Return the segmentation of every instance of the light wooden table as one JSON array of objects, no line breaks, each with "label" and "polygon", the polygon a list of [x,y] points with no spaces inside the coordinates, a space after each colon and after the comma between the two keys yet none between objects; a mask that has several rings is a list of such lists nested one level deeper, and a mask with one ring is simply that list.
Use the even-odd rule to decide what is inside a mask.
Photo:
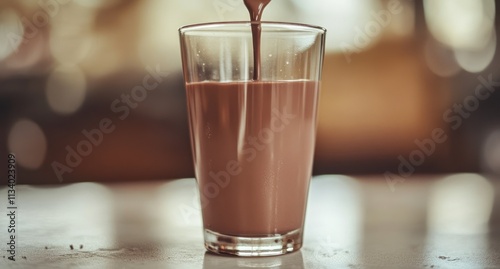
[{"label": "light wooden table", "polygon": [[404,182],[396,184],[393,192],[381,176],[353,177],[334,175],[317,176],[313,179],[309,197],[304,246],[301,251],[283,256],[263,258],[238,258],[206,254],[203,244],[201,222],[195,179],[164,181],[110,184],[82,183],[52,186],[17,185],[16,200],[16,262],[8,260],[8,244],[7,188],[0,188],[0,244],[2,251],[0,255],[0,268],[205,268],[454,268],[500,268],[500,181],[472,174],[423,177],[415,175]]}]

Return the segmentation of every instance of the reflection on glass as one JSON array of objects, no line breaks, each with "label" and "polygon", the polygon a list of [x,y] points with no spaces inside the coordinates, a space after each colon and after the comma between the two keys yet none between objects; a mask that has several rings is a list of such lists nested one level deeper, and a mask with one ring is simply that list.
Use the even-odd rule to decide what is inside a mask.
[{"label": "reflection on glass", "polygon": [[298,250],[298,252],[280,256],[266,257],[238,258],[216,255],[206,252],[204,258],[203,264],[203,268],[205,269],[244,268],[281,269],[303,269],[304,267],[302,252]]},{"label": "reflection on glass", "polygon": [[308,204],[305,227],[305,241],[304,246],[305,250],[314,249],[313,253],[307,253],[312,262],[320,264],[326,262],[332,265],[334,264],[347,266],[353,260],[357,260],[356,256],[359,251],[359,243],[362,239],[362,203],[359,184],[352,177],[333,175],[326,175],[313,178],[310,188]]},{"label": "reflection on glass", "polygon": [[430,196],[428,212],[428,229],[430,233],[472,234],[483,233],[488,232],[488,223],[492,210],[494,198],[494,191],[491,183],[481,176],[477,174],[455,174],[442,179],[434,185]]}]

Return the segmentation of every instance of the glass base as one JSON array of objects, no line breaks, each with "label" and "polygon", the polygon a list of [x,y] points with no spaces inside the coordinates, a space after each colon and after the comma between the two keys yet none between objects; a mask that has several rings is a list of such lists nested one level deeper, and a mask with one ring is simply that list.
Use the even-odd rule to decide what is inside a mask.
[{"label": "glass base", "polygon": [[205,246],[208,251],[220,254],[226,254],[240,256],[275,256],[293,252],[299,250],[302,245],[302,229],[298,229],[284,234],[278,234],[261,237],[242,237],[222,234],[206,229],[204,230]]}]

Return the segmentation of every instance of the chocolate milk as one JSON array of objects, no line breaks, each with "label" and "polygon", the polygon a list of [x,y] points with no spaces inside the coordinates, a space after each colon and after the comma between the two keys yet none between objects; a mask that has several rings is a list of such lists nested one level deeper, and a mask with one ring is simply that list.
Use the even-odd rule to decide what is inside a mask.
[{"label": "chocolate milk", "polygon": [[305,211],[307,195],[312,166],[316,124],[316,108],[318,100],[319,82],[301,80],[281,82],[210,82],[188,83],[186,87],[189,106],[189,116],[196,177],[200,188],[204,228],[221,234],[243,236],[257,236],[273,234],[283,234],[301,228]]},{"label": "chocolate milk", "polygon": [[254,67],[253,80],[257,81],[260,80],[261,66],[260,54],[261,32],[261,27],[260,23],[263,11],[265,7],[269,4],[271,0],[244,0],[244,3],[248,10],[250,14],[250,18],[252,23],[252,35],[253,47]]}]

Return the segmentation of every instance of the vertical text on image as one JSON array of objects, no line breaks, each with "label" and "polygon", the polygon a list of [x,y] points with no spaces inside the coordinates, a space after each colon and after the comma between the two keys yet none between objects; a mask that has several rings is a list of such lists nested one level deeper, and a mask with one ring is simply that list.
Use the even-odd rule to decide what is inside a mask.
[{"label": "vertical text on image", "polygon": [[8,233],[7,240],[7,246],[8,259],[12,261],[16,261],[16,218],[17,214],[16,193],[17,174],[16,165],[16,160],[15,155],[11,153],[7,157],[7,202],[6,215],[8,220],[7,233]]}]

